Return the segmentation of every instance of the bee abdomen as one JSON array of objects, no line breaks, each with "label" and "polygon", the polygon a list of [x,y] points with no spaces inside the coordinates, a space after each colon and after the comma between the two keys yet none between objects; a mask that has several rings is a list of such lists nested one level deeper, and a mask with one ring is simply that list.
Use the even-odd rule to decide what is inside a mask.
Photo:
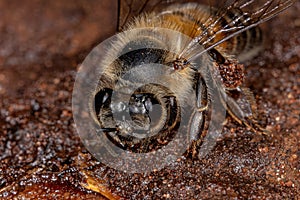
[{"label": "bee abdomen", "polygon": [[[258,27],[253,27],[235,36],[221,44],[222,47],[226,49],[228,54],[236,55],[241,61],[249,59],[256,55],[262,47],[263,41],[263,37],[261,29]],[[248,15],[242,11],[238,9],[229,10],[225,16],[221,19],[222,27],[228,29],[232,28],[234,31],[234,27],[248,27],[251,22]]]}]

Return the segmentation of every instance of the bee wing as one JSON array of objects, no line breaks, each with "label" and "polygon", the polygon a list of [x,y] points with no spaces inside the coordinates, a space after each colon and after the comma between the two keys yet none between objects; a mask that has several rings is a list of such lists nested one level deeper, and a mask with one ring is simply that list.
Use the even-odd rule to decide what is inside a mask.
[{"label": "bee wing", "polygon": [[177,0],[118,0],[119,2],[119,15],[117,31],[122,31],[124,25],[134,17],[137,16],[143,12],[150,12],[154,10],[171,3],[172,3]]},{"label": "bee wing", "polygon": [[[191,42],[183,52],[182,55],[188,52],[192,52],[195,47],[199,44],[203,45],[206,49],[201,52],[198,52],[191,56],[189,60],[191,60],[196,57],[211,49],[225,41],[235,36],[240,33],[256,26],[272,18],[277,15],[284,10],[291,6],[297,0],[226,0],[220,9],[216,9],[206,21],[205,25],[203,26],[207,28]],[[227,17],[227,20],[230,15],[230,20],[225,23],[227,24],[222,24],[222,20]]]},{"label": "bee wing", "polygon": [[207,0],[155,0],[118,0],[119,9],[118,14],[118,25],[117,30],[121,32],[124,27],[124,25],[134,17],[139,15],[144,12],[158,11],[163,8],[167,6],[175,3],[194,2],[199,2],[203,3]]}]

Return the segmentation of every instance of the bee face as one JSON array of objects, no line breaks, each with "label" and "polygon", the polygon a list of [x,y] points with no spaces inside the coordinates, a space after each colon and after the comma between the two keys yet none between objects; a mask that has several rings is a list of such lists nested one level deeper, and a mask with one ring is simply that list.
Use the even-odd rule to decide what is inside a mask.
[{"label": "bee face", "polygon": [[[174,95],[169,92],[168,89],[158,85],[153,84],[149,84],[141,87],[131,93],[129,99],[122,98],[129,95],[123,94],[117,97],[118,94],[107,95],[107,99],[103,103],[103,98],[98,99],[99,108],[97,113],[99,121],[101,121],[103,127],[108,128],[115,131],[109,132],[109,135],[112,139],[117,141],[123,138],[123,146],[131,146],[143,139],[147,137],[151,137],[161,130],[165,130],[176,124],[179,113],[176,110],[178,105]],[[97,94],[101,95],[102,91]]]}]

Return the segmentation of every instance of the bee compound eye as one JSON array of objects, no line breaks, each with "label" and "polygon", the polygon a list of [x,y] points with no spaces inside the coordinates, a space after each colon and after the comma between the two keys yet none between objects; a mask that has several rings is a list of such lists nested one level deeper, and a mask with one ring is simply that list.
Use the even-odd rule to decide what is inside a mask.
[{"label": "bee compound eye", "polygon": [[96,93],[94,99],[94,103],[95,115],[98,116],[99,116],[99,115],[101,108],[102,108],[110,104],[110,98],[112,94],[112,90],[108,88],[105,88]]}]

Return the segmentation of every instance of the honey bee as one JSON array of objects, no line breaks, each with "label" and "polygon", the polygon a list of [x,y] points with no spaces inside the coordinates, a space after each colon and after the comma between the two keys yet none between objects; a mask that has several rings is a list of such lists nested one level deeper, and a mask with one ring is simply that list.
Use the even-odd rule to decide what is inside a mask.
[{"label": "honey bee", "polygon": [[[231,116],[238,122],[245,125],[255,131],[263,131],[256,121],[254,99],[248,89],[242,87],[244,75],[244,67],[238,62],[253,58],[262,48],[262,33],[257,25],[273,17],[293,4],[295,0],[267,0],[263,1],[247,0],[224,1],[219,9],[196,2],[178,1],[137,1],[121,0],[119,13],[120,13],[118,29],[126,32],[126,35],[120,36],[106,53],[107,57],[101,62],[101,66],[107,66],[100,78],[97,88],[93,93],[90,107],[95,114],[94,119],[100,126],[103,133],[118,147],[135,152],[148,152],[170,140],[174,131],[178,130],[184,111],[180,107],[188,107],[193,110],[188,115],[189,119],[186,125],[187,132],[196,149],[201,141],[202,134],[209,118],[209,111],[215,98],[219,98],[222,105]],[[165,32],[166,29],[188,36],[188,39]],[[151,84],[151,77],[159,77],[158,84]],[[112,98],[115,90],[119,91],[114,100]],[[167,66],[167,69],[158,67],[154,64]],[[213,90],[218,90],[218,95],[213,94]],[[142,82],[148,82],[144,85],[138,84]],[[144,65],[138,69],[134,67]]]},{"label": "honey bee", "polygon": [[[162,147],[172,139],[181,126],[191,142],[190,151],[193,157],[197,155],[199,146],[207,131],[209,121],[223,112],[211,112],[216,101],[220,103],[222,108],[238,122],[256,132],[265,132],[256,120],[255,101],[250,91],[242,86],[244,75],[244,67],[240,62],[251,59],[262,49],[263,35],[258,25],[272,18],[292,5],[296,0],[227,0],[214,3],[210,0],[210,5],[201,4],[197,1],[169,0],[120,0],[119,5],[119,12],[118,31],[122,32],[106,51],[105,56],[98,66],[103,70],[95,90],[91,92],[89,103],[89,109],[93,117],[94,122],[100,127],[98,131],[101,136],[105,135],[110,141],[121,149],[143,153],[153,151]],[[90,184],[85,188],[90,188],[110,198],[114,199],[107,190],[102,190],[100,186]],[[90,176],[86,176],[87,180],[96,181]],[[115,156],[112,150],[110,155]]]}]

